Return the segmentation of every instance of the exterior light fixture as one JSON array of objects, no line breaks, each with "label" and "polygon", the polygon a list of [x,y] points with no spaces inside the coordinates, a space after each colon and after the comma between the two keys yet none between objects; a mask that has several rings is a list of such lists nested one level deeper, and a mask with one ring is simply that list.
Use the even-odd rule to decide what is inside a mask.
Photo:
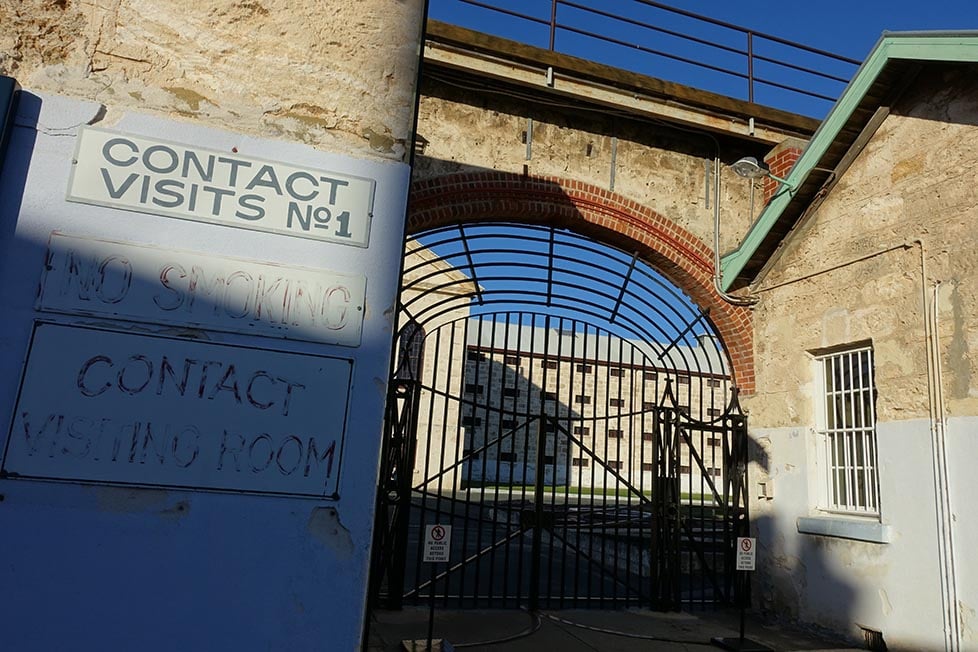
[{"label": "exterior light fixture", "polygon": [[766,177],[770,178],[786,186],[791,190],[795,190],[795,186],[786,180],[773,174],[759,163],[755,157],[743,157],[730,166],[737,175],[749,179],[754,180]]}]

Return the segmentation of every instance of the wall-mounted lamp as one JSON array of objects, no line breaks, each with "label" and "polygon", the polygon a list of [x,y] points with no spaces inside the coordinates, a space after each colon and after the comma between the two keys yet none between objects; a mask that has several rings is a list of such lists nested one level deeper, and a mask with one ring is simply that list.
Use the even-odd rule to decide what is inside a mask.
[{"label": "wall-mounted lamp", "polygon": [[759,163],[755,157],[743,157],[730,166],[737,175],[749,179],[754,180],[766,177],[770,178],[786,186],[790,190],[794,190],[796,186],[786,180],[773,174]]}]

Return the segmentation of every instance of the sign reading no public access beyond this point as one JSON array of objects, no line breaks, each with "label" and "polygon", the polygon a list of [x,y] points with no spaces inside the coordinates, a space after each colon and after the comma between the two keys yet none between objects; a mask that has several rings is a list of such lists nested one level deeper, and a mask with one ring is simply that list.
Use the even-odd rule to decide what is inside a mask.
[{"label": "sign reading no public access beyond this point", "polygon": [[427,525],[425,531],[423,562],[448,562],[449,558],[451,538],[451,526],[445,525]]},{"label": "sign reading no public access beyond this point", "polygon": [[747,537],[737,537],[736,570],[741,571],[754,571],[756,558],[756,539]]}]

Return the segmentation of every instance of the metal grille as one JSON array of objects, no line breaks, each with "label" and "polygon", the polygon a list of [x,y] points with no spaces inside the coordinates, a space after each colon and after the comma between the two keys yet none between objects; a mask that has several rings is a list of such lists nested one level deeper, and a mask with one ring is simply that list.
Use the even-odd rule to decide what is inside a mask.
[{"label": "metal grille", "polygon": [[875,514],[879,512],[876,441],[875,397],[873,354],[872,348],[861,348],[820,357],[824,375],[825,407],[824,415],[828,479],[828,508],[834,510]]},{"label": "metal grille", "polygon": [[606,1],[537,0],[433,0],[430,16],[534,45],[682,83],[694,78],[702,89],[808,115],[821,115],[831,106],[857,68],[860,61],[650,0],[627,0],[614,3],[613,10]]},{"label": "metal grille", "polygon": [[[746,424],[731,389],[727,359],[707,315],[638,258],[560,229],[500,223],[435,230],[409,242],[401,300],[401,334],[388,414],[374,572],[374,593],[389,605],[428,600],[433,592],[444,604],[459,607],[588,607],[636,605],[664,608],[733,601],[739,589],[731,585],[733,537],[746,534]],[[427,524],[452,525],[452,562],[434,576],[424,563],[419,538]]]}]

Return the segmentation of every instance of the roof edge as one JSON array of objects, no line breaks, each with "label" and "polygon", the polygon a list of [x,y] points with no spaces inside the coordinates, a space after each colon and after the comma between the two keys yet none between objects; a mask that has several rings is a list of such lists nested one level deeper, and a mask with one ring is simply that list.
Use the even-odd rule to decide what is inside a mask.
[{"label": "roof edge", "polygon": [[[978,62],[978,29],[964,31],[884,32],[813,136],[786,178],[788,188],[798,188],[821,160],[888,63],[893,60],[937,61],[944,62]],[[738,247],[721,257],[721,277],[723,291],[728,291],[740,280],[744,286],[755,279],[740,278],[746,266],[787,207],[794,201],[794,191],[789,190],[777,194],[765,208],[746,234]]]}]

